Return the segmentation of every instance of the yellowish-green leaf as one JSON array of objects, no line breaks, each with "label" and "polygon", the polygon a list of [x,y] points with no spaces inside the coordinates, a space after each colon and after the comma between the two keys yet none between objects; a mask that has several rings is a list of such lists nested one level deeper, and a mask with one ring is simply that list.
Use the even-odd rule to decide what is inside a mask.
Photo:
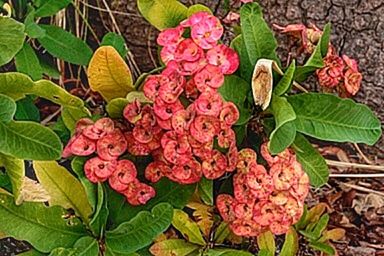
[{"label": "yellowish-green leaf", "polygon": [[189,217],[188,214],[181,210],[175,208],[173,217],[172,224],[178,231],[180,231],[185,239],[192,243],[200,245],[204,245],[206,244],[198,226],[196,222],[192,221]]},{"label": "yellowish-green leaf", "polygon": [[20,159],[19,159],[9,156],[0,153],[0,166],[4,167],[8,176],[10,179],[12,186],[13,193],[15,200],[16,204],[21,203],[22,201],[20,202],[22,185],[23,185],[23,180],[25,173],[24,161]]},{"label": "yellowish-green leaf", "polygon": [[88,72],[88,77],[90,86],[92,90],[98,92],[108,101],[110,101],[115,98],[124,98],[130,91],[134,90],[134,84],[133,86],[132,76],[129,68],[116,50],[111,46],[102,46],[96,51],[91,60],[89,65]]},{"label": "yellowish-green leaf", "polygon": [[187,13],[188,17],[189,17],[198,12],[207,12],[211,14],[212,14],[212,12],[209,7],[206,6],[201,4],[197,4],[190,6],[188,9],[188,15]]},{"label": "yellowish-green leaf", "polygon": [[166,240],[159,242],[158,242],[151,246],[152,247],[148,250],[155,256],[170,256],[168,255],[177,256],[186,256],[200,248],[200,246],[193,244],[189,243],[182,239],[168,239],[170,240]]},{"label": "yellowish-green leaf", "polygon": [[157,29],[162,30],[167,28],[176,27],[182,20],[187,18],[188,8],[177,0],[138,0],[137,2],[139,10],[145,19],[149,21],[152,25],[156,27]]},{"label": "yellowish-green leaf", "polygon": [[88,218],[92,213],[92,209],[87,197],[84,189],[80,182],[63,167],[54,161],[36,161],[34,164],[35,173],[39,181],[48,192],[51,197],[50,205],[59,205],[67,209],[72,208],[78,216],[80,216],[85,223],[89,222]]},{"label": "yellowish-green leaf", "polygon": [[20,99],[25,97],[25,94],[29,93],[32,89],[34,85],[33,81],[26,75],[21,73],[13,72],[8,72],[6,73],[0,73],[0,93],[8,96],[16,100]]},{"label": "yellowish-green leaf", "polygon": [[291,227],[285,236],[285,241],[281,250],[280,255],[281,256],[295,256],[297,253],[299,244],[298,243],[298,236],[296,230],[292,227]]},{"label": "yellowish-green leaf", "polygon": [[153,103],[152,101],[145,96],[143,91],[132,91],[127,94],[126,98],[128,101],[130,103],[136,100],[137,100],[141,103],[145,104],[146,103]]},{"label": "yellowish-green leaf", "polygon": [[276,248],[274,236],[270,231],[265,232],[257,237],[257,243],[260,249],[263,250],[268,251],[270,255],[274,255],[276,250]]},{"label": "yellowish-green leaf", "polygon": [[324,242],[328,240],[332,240],[334,241],[341,240],[345,235],[345,230],[341,228],[337,228],[330,230],[326,230],[324,231],[320,240],[320,242]]},{"label": "yellowish-green leaf", "polygon": [[109,102],[108,103],[106,107],[106,110],[108,114],[111,118],[122,118],[124,109],[129,102],[126,98],[117,98],[113,99]]}]

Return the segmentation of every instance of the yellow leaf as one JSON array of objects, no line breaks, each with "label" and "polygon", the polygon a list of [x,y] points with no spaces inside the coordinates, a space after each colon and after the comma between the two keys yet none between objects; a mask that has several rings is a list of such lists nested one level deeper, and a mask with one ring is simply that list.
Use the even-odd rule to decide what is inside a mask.
[{"label": "yellow leaf", "polygon": [[184,256],[189,255],[193,252],[200,248],[198,247],[200,246],[193,244],[189,243],[184,240],[180,239],[171,239],[169,240],[165,240],[160,242],[156,242],[149,250],[150,251],[152,255],[159,256],[170,256],[168,255],[177,256]]},{"label": "yellow leaf", "polygon": [[345,230],[341,228],[337,228],[330,230],[326,230],[323,234],[322,238],[321,239],[325,241],[326,240],[331,240],[335,241],[340,240],[345,236]]},{"label": "yellow leaf", "polygon": [[129,68],[125,62],[121,57],[117,51],[111,46],[103,46],[97,49],[90,62],[88,70],[88,77],[90,86],[93,91],[97,91],[102,95],[105,100],[109,101],[115,98],[125,98],[128,93],[134,89],[131,72]]},{"label": "yellow leaf", "polygon": [[192,221],[189,217],[188,214],[181,210],[175,208],[173,217],[172,224],[176,229],[182,233],[183,237],[189,241],[189,242],[200,245],[204,245],[206,244],[198,226],[196,222]]},{"label": "yellow leaf", "polygon": [[191,202],[186,206],[194,210],[193,215],[195,218],[196,222],[203,234],[208,238],[209,234],[214,222],[212,214],[212,208],[213,207],[202,204],[202,203]]},{"label": "yellow leaf", "polygon": [[308,224],[310,223],[314,223],[318,221],[324,212],[327,208],[327,204],[323,203],[320,203],[310,209],[308,212],[306,219],[306,223]]}]

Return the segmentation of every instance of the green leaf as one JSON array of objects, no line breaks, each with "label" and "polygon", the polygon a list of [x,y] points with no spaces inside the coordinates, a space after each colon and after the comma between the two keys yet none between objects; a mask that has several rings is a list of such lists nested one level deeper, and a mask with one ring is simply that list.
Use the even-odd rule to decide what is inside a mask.
[{"label": "green leaf", "polygon": [[293,144],[293,148],[295,151],[298,160],[301,164],[303,168],[308,175],[309,176],[311,185],[316,187],[320,187],[328,181],[329,171],[328,167],[323,157],[308,141],[303,135],[297,133],[295,140]]},{"label": "green leaf", "polygon": [[245,4],[240,10],[241,28],[243,40],[247,54],[248,58],[247,62],[252,66],[252,70],[248,71],[246,80],[250,82],[253,70],[253,69],[258,59],[264,58],[274,60],[279,63],[279,60],[276,54],[277,43],[273,33],[263,18],[262,11],[261,7],[256,3]]},{"label": "green leaf", "polygon": [[25,38],[24,29],[25,29],[24,25],[11,18],[5,17],[0,17],[0,53],[1,51],[0,60],[0,66],[1,66],[10,62],[23,46]]},{"label": "green leaf", "polygon": [[323,67],[324,66],[323,57],[325,57],[326,53],[327,53],[330,36],[331,29],[330,28],[330,23],[328,23],[324,28],[324,30],[319,42],[316,47],[314,51],[310,57],[307,61],[304,66],[301,66],[297,67],[295,74],[295,79],[299,82],[303,82],[307,77],[318,69]]},{"label": "green leaf", "polygon": [[54,79],[60,79],[61,74],[60,73],[57,69],[57,68],[52,65],[54,64],[48,64],[50,63],[43,61],[45,60],[41,60],[40,63],[41,66],[44,74]]},{"label": "green leaf", "polygon": [[269,251],[265,249],[261,249],[261,251],[260,249],[257,255],[260,256],[272,256],[275,255],[270,253],[272,252],[269,252]]},{"label": "green leaf", "polygon": [[296,128],[293,122],[296,118],[296,115],[294,110],[285,97],[280,97],[273,94],[271,105],[271,111],[274,116],[275,120],[275,128],[269,136],[270,140],[268,145],[269,149],[272,154],[277,154],[283,151],[292,144],[295,138],[296,134]]},{"label": "green leaf", "polygon": [[141,206],[132,206],[127,203],[125,197],[116,193],[110,189],[108,191],[108,207],[110,211],[110,219],[114,227],[115,226],[125,221],[127,221],[133,218],[141,211],[149,210],[156,205],[162,202],[170,203],[173,207],[178,208],[183,208],[187,203],[192,196],[195,190],[196,185],[182,185],[172,182],[164,177],[163,179],[153,185],[156,192],[156,196],[152,199],[145,205]]},{"label": "green leaf", "polygon": [[229,235],[230,235],[231,231],[229,228],[229,227],[228,223],[224,222],[221,222],[217,228],[214,234],[214,241],[219,244],[222,244]]},{"label": "green leaf", "polygon": [[274,89],[273,93],[278,96],[280,96],[288,92],[291,87],[293,80],[296,68],[296,62],[297,61],[293,60],[288,68],[285,72],[283,77],[281,78],[279,82]]},{"label": "green leaf", "polygon": [[99,235],[102,236],[106,226],[109,212],[107,205],[107,197],[102,184],[98,183],[98,190],[97,204],[96,208],[95,213],[90,223],[91,228]]},{"label": "green leaf", "polygon": [[176,0],[138,0],[137,3],[139,10],[145,19],[154,26],[158,29],[161,30],[168,28],[176,27],[183,20],[187,18],[188,12],[188,8],[178,1]]},{"label": "green leaf", "polygon": [[43,256],[47,254],[44,254],[34,249],[31,249],[31,250],[18,254],[18,256]]},{"label": "green leaf", "polygon": [[31,160],[49,160],[58,159],[61,157],[62,145],[59,138],[52,130],[34,122],[24,121],[13,121],[8,124],[0,123],[0,138],[7,138],[0,140],[0,152],[22,159]]},{"label": "green leaf", "polygon": [[200,4],[195,4],[193,5],[192,5],[188,8],[187,15],[189,17],[198,12],[208,12],[208,13],[212,14],[212,12],[210,8],[204,5]]},{"label": "green leaf", "polygon": [[239,250],[231,249],[211,249],[209,250],[202,255],[207,256],[253,256],[253,254],[249,252]]},{"label": "green leaf", "polygon": [[151,246],[150,251],[152,255],[157,256],[163,256],[167,255],[178,256],[185,256],[189,255],[194,252],[200,248],[200,246],[193,244],[189,243],[182,239],[170,239],[158,242]]},{"label": "green leaf", "polygon": [[31,93],[37,96],[42,97],[51,101],[64,107],[75,107],[80,108],[84,107],[84,103],[81,99],[77,97],[72,95],[64,89],[62,88],[58,85],[48,80],[40,80],[36,82]]},{"label": "green leaf", "polygon": [[275,255],[276,247],[274,236],[270,231],[265,232],[257,237],[257,243],[260,250],[264,250],[268,252],[267,254],[272,256]]},{"label": "green leaf", "polygon": [[47,162],[34,161],[33,166],[38,180],[49,194],[51,198],[49,202],[52,205],[59,205],[67,209],[73,209],[78,216],[86,223],[89,223],[89,217],[92,213],[92,209],[84,189],[79,181],[75,177],[71,175],[67,169],[59,165],[54,161],[45,161]]},{"label": "green leaf", "polygon": [[21,195],[21,191],[25,174],[25,168],[24,161],[10,156],[5,155],[0,153],[0,166],[5,168],[7,174],[10,180],[12,186],[12,190],[15,201],[16,204],[20,204],[22,202]]},{"label": "green leaf", "polygon": [[316,242],[313,242],[309,243],[309,246],[315,249],[323,252],[329,255],[335,255],[336,252],[335,251],[333,247],[325,243]]},{"label": "green leaf", "polygon": [[53,125],[51,128],[60,138],[60,139],[63,143],[67,143],[69,140],[71,136],[70,132],[65,125],[63,121],[61,115]]},{"label": "green leaf", "polygon": [[18,239],[28,241],[33,247],[42,252],[48,253],[55,248],[60,247],[70,247],[81,237],[86,235],[86,231],[79,221],[72,218],[70,223],[62,217],[68,213],[62,208],[57,206],[51,207],[47,207],[43,204],[37,203],[30,203],[26,202],[19,206],[15,205],[11,196],[4,194],[0,194],[0,209],[1,229],[3,231],[7,234]]},{"label": "green leaf", "polygon": [[116,98],[114,99],[113,99],[109,102],[108,103],[106,107],[106,110],[111,118],[122,118],[123,116],[123,111],[126,106],[129,102],[126,98]]},{"label": "green leaf", "polygon": [[89,201],[93,209],[94,208],[95,209],[97,205],[96,205],[98,201],[98,189],[97,185],[89,181],[89,180],[85,175],[84,171],[84,167],[85,163],[88,158],[84,157],[80,157],[76,156],[78,157],[74,157],[71,163],[71,167],[73,171],[77,176],[85,190],[86,193]]},{"label": "green leaf", "polygon": [[32,97],[26,97],[16,102],[17,108],[14,118],[15,117],[16,120],[25,121],[31,121],[40,122],[40,114],[39,110],[35,105],[33,100]]},{"label": "green leaf", "polygon": [[66,248],[58,247],[60,248],[55,248],[54,251],[53,249],[49,255],[50,256],[76,256],[76,250],[72,248]]},{"label": "green leaf", "polygon": [[28,75],[33,79],[31,80],[38,80],[42,78],[42,74],[43,72],[39,62],[39,60],[35,52],[31,46],[27,43],[25,42],[23,47],[18,53],[15,57],[15,62],[17,71]]},{"label": "green leaf", "polygon": [[317,223],[313,223],[307,226],[305,230],[300,230],[299,232],[303,235],[308,238],[312,241],[316,241],[317,240],[321,237],[322,233],[327,227],[329,219],[329,215],[327,214],[325,214],[321,216]]},{"label": "green leaf", "polygon": [[292,227],[291,227],[285,236],[285,240],[282,248],[280,254],[280,256],[296,256],[299,248],[298,237],[296,230]]},{"label": "green leaf", "polygon": [[8,123],[11,122],[16,111],[16,104],[14,100],[6,95],[0,94],[0,122]]},{"label": "green leaf", "polygon": [[112,46],[115,48],[122,58],[123,58],[127,55],[128,51],[127,46],[126,46],[124,37],[120,35],[113,32],[108,32],[103,38],[100,44],[100,46]]},{"label": "green leaf", "polygon": [[229,76],[226,76],[224,84],[218,90],[221,95],[225,101],[230,101],[234,103],[237,107],[240,113],[240,117],[236,124],[237,125],[242,125],[247,123],[251,117],[251,113],[249,109],[245,107],[245,104],[250,87],[248,83],[244,80],[237,76],[233,75]]},{"label": "green leaf", "polygon": [[84,65],[88,65],[89,62],[92,56],[92,51],[90,47],[84,42],[80,39],[76,37],[72,34],[64,30],[59,27],[50,25],[40,25],[40,27],[46,31],[46,35],[43,37],[37,39],[42,46],[53,56],[73,64]]},{"label": "green leaf", "polygon": [[232,40],[232,41],[230,46],[238,53],[240,60],[240,64],[237,72],[240,77],[245,80],[250,82],[254,70],[254,66],[250,61],[248,55],[247,50],[244,43],[244,40],[241,34]]},{"label": "green leaf", "polygon": [[62,9],[68,6],[72,1],[70,0],[46,0],[36,9],[35,16],[38,17],[47,17],[51,16],[55,14]]},{"label": "green leaf", "polygon": [[35,24],[35,11],[33,10],[31,10],[26,17],[24,21],[25,29],[25,31],[30,38],[39,38],[45,36],[46,33],[45,30],[40,27],[39,26],[36,22]]},{"label": "green leaf", "polygon": [[190,242],[196,244],[201,245],[205,245],[206,243],[200,231],[199,227],[196,222],[195,222],[189,218],[188,214],[181,210],[175,208],[173,216],[172,225],[179,231],[180,231],[184,238]]},{"label": "green leaf", "polygon": [[167,203],[161,203],[154,207],[151,212],[145,211],[140,212],[133,219],[128,222],[124,222],[115,229],[106,233],[106,245],[114,251],[118,253],[126,253],[124,254],[132,253],[150,244],[156,236],[165,231],[169,226],[172,220],[173,210],[172,206]]},{"label": "green leaf", "polygon": [[203,177],[198,184],[198,191],[199,195],[203,202],[207,205],[213,205],[213,180],[209,180],[204,177]]},{"label": "green leaf", "polygon": [[330,94],[310,93],[306,93],[288,97],[289,102],[295,110],[297,117],[295,121],[297,131],[319,139],[338,142],[343,142],[364,143],[372,145],[381,137],[381,126],[380,121],[367,106],[356,103],[350,99],[341,99],[336,96]]},{"label": "green leaf", "polygon": [[76,241],[74,247],[76,250],[76,256],[95,256],[99,255],[99,245],[97,240],[95,240],[95,238],[89,236],[85,236]]},{"label": "green leaf", "polygon": [[81,119],[82,118],[86,118],[91,116],[90,113],[88,109],[84,107],[83,108],[63,107],[61,112],[61,116],[66,127],[72,132],[75,130],[76,125],[77,121]]}]

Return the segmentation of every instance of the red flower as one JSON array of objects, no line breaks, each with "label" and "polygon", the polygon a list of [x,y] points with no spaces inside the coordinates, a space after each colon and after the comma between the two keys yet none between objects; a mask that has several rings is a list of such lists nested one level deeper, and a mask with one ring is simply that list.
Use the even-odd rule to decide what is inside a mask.
[{"label": "red flower", "polygon": [[239,63],[239,58],[236,52],[232,49],[224,45],[218,45],[208,51],[207,53],[207,57],[208,63],[219,67],[222,73],[227,75],[228,74],[232,74],[238,69]]},{"label": "red flower", "polygon": [[117,162],[116,168],[115,170],[109,178],[109,183],[112,188],[118,192],[122,192],[126,190],[128,188],[129,184],[135,181],[136,180],[137,172],[135,165],[130,161],[128,160],[121,160]]},{"label": "red flower", "polygon": [[359,90],[361,86],[362,78],[362,74],[359,72],[358,67],[356,60],[352,59],[345,55],[342,56],[342,57],[347,66],[347,70],[344,74],[344,84],[343,84],[346,91],[349,95],[355,95]]},{"label": "red flower", "polygon": [[97,146],[97,152],[100,158],[104,159],[105,160],[115,160],[125,152],[127,148],[127,142],[124,136],[120,130],[116,129],[115,131],[105,136],[99,140],[98,139]]},{"label": "red flower", "polygon": [[197,88],[200,92],[211,91],[218,88],[222,86],[224,82],[224,75],[223,75],[218,67],[208,64],[200,71],[194,76],[194,81]]},{"label": "red flower", "polygon": [[85,174],[88,179],[93,183],[102,182],[106,181],[112,174],[115,170],[118,163],[114,160],[110,161],[106,161],[98,157],[95,157],[90,159],[85,163],[84,168]]}]

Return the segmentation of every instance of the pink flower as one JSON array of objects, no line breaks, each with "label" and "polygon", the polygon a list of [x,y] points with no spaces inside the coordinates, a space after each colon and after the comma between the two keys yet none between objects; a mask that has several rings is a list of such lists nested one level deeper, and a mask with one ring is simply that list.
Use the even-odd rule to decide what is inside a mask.
[{"label": "pink flower", "polygon": [[223,34],[223,27],[220,22],[218,18],[214,17],[213,15],[209,15],[204,17],[200,20],[200,22],[193,24],[191,28],[191,37],[195,42],[199,46],[204,49],[210,49],[214,47],[220,39]]},{"label": "pink flower", "polygon": [[232,74],[238,69],[239,65],[239,58],[237,52],[232,49],[226,46],[221,44],[222,45],[218,45],[211,49],[207,52],[207,57],[208,63],[213,65],[218,66],[223,74]]},{"label": "pink flower", "polygon": [[171,173],[171,169],[168,165],[161,161],[156,161],[152,162],[146,167],[145,172],[145,178],[150,181],[155,183],[156,182],[157,182],[163,177]]},{"label": "pink flower", "polygon": [[66,158],[71,156],[72,155],[82,156],[86,156],[90,155],[95,152],[96,148],[96,143],[95,141],[88,138],[81,134],[77,134],[71,138],[66,146],[63,151],[62,156],[62,157]]},{"label": "pink flower", "polygon": [[217,150],[213,150],[212,152],[212,156],[202,162],[202,171],[204,175],[207,179],[216,179],[222,176],[223,176],[226,171],[227,167],[227,161],[226,156]]},{"label": "pink flower", "polygon": [[196,110],[197,114],[202,115],[207,115],[217,117],[219,115],[223,105],[223,101],[221,95],[218,93],[213,91],[211,92],[203,92],[197,99],[194,103]]},{"label": "pink flower", "polygon": [[240,19],[240,14],[232,11],[230,11],[224,19],[223,22],[227,24],[231,24],[233,22],[238,22]]},{"label": "pink flower", "polygon": [[85,174],[88,179],[93,183],[102,182],[106,181],[112,174],[115,171],[117,163],[115,160],[109,161],[102,160],[102,159],[98,157],[95,157],[90,159],[85,163],[84,168]]},{"label": "pink flower", "polygon": [[124,107],[123,115],[126,120],[133,124],[137,122],[137,121],[141,119],[141,103],[137,100],[135,100],[131,103],[127,104],[125,108]]},{"label": "pink flower", "polygon": [[196,159],[192,158],[191,158],[182,165],[175,165],[172,170],[172,176],[173,179],[181,184],[192,184],[197,182],[201,180],[202,174],[202,170],[201,165]]},{"label": "pink flower", "polygon": [[156,99],[153,109],[157,117],[163,120],[168,120],[172,118],[173,114],[182,109],[184,109],[183,105],[181,104],[180,100],[178,100],[175,102],[171,104],[168,104],[159,98]]},{"label": "pink flower", "polygon": [[216,200],[216,204],[220,214],[224,221],[229,222],[234,221],[235,219],[234,207],[235,201],[233,197],[229,195],[225,194],[221,194],[217,196]]},{"label": "pink flower", "polygon": [[225,102],[223,106],[220,113],[219,117],[221,122],[226,126],[230,127],[235,124],[238,120],[240,116],[240,114],[235,104],[231,102]]},{"label": "pink flower", "polygon": [[143,90],[146,97],[152,101],[154,101],[158,95],[159,90],[161,85],[161,81],[163,78],[163,76],[161,75],[152,75],[148,76],[143,86]]},{"label": "pink flower", "polygon": [[105,136],[99,140],[98,139],[97,146],[97,152],[100,158],[101,158],[108,161],[113,160],[115,160],[125,152],[127,148],[127,142],[122,132],[118,129],[115,130],[115,131]]},{"label": "pink flower", "polygon": [[175,52],[175,60],[178,61],[184,61],[193,62],[198,60],[199,59],[204,57],[204,53],[202,49],[196,44],[195,44],[193,40],[188,38],[189,39],[185,39],[181,42],[178,45]]},{"label": "pink flower", "polygon": [[210,116],[200,115],[195,118],[193,123],[192,123],[190,128],[190,132],[194,139],[195,139],[201,143],[205,143],[209,142],[213,140],[214,136],[216,136],[220,130],[220,124],[218,119],[214,117]]},{"label": "pink flower", "polygon": [[217,137],[218,145],[222,148],[228,148],[236,144],[236,135],[234,131],[229,127],[222,127]]},{"label": "pink flower", "polygon": [[320,85],[326,87],[330,88],[335,87],[342,81],[343,77],[344,63],[342,58],[337,55],[332,53],[332,50],[329,50],[328,54],[324,59],[324,67],[316,71]]},{"label": "pink flower", "polygon": [[161,46],[177,45],[181,40],[182,39],[182,35],[184,31],[184,28],[181,26],[179,26],[175,28],[169,28],[162,31],[159,35],[157,39],[157,43]]},{"label": "pink flower", "polygon": [[132,205],[136,206],[145,204],[152,198],[156,195],[156,191],[152,187],[137,180],[135,180],[135,181],[131,183],[126,191],[124,191],[124,194],[128,202]]},{"label": "pink flower", "polygon": [[196,114],[193,103],[186,110],[183,109],[178,111],[173,115],[172,120],[172,127],[176,133],[181,135],[184,134],[189,131],[190,126],[194,119]]},{"label": "pink flower", "polygon": [[180,25],[183,27],[190,27],[199,23],[211,16],[212,15],[207,12],[197,12],[192,15],[187,19],[183,21],[182,21]]},{"label": "pink flower", "polygon": [[221,71],[218,67],[208,64],[200,71],[194,76],[194,81],[197,88],[200,92],[211,91],[213,90],[211,89],[216,89],[222,86],[224,82],[224,76],[221,72]]},{"label": "pink flower", "polygon": [[84,136],[88,137],[88,138],[93,140],[97,140],[101,138],[107,134],[112,132],[114,129],[114,123],[112,119],[108,118],[100,118],[102,119],[97,120],[95,124],[87,126],[88,127],[84,128],[82,132]]},{"label": "pink flower", "polygon": [[131,154],[135,156],[146,156],[150,154],[151,150],[148,144],[141,143],[135,139],[134,138],[132,134],[132,132],[126,132],[124,135],[126,139],[127,143],[127,151]]},{"label": "pink flower", "polygon": [[112,188],[118,192],[122,192],[126,190],[128,188],[129,184],[135,181],[136,180],[137,172],[135,165],[130,161],[128,160],[121,160],[117,162],[116,168],[115,170],[109,178],[109,183]]},{"label": "pink flower", "polygon": [[344,84],[343,84],[346,91],[349,95],[355,95],[359,90],[361,86],[362,78],[362,74],[359,72],[358,67],[356,60],[352,59],[345,55],[342,56],[342,57],[347,66],[347,70],[344,74]]}]

